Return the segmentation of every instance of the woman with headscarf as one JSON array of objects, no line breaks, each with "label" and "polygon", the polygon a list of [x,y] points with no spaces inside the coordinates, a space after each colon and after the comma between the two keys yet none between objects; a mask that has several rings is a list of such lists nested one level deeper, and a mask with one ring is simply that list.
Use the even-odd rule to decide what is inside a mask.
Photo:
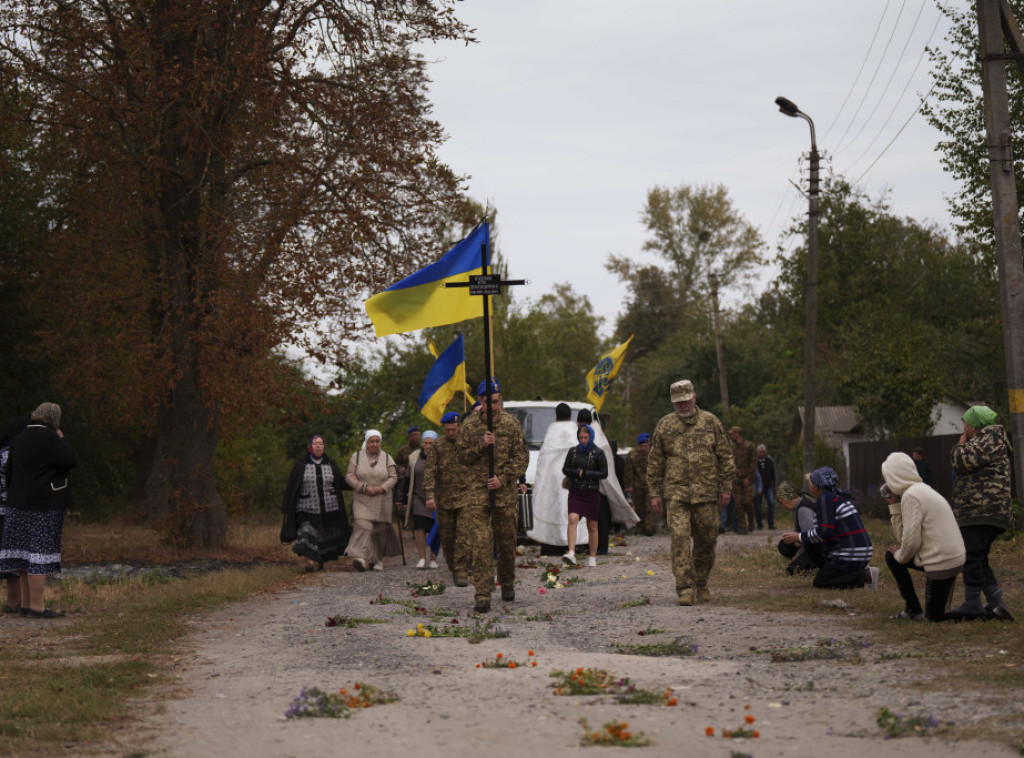
[{"label": "woman with headscarf", "polygon": [[589,554],[587,564],[590,568],[595,566],[598,546],[598,523],[601,501],[600,482],[608,476],[608,462],[604,451],[595,445],[594,431],[589,424],[581,424],[577,430],[577,445],[569,449],[563,466],[564,484],[569,491],[568,504],[567,551],[562,560],[569,565],[576,565],[575,549],[577,528],[581,518],[586,519]]},{"label": "woman with headscarf", "polygon": [[[435,523],[435,506],[428,506],[424,489],[426,463],[432,447],[438,436],[434,430],[428,430],[422,434],[418,447],[412,450],[408,458],[407,475],[403,478],[404,483],[402,496],[399,501],[406,510],[405,524],[407,528],[412,524],[415,543],[419,554],[417,569],[424,569],[428,567],[427,558],[427,537]],[[431,559],[429,563],[429,569],[438,569],[437,554],[431,545]]]},{"label": "woman with headscarf", "polygon": [[816,498],[815,511],[817,522],[815,527],[806,531],[785,533],[782,537],[784,542],[794,545],[820,545],[823,564],[814,578],[813,586],[826,589],[859,588],[867,585],[877,590],[879,569],[868,566],[873,553],[872,542],[853,502],[853,497],[838,487],[838,474],[828,466],[814,470],[809,477],[811,494]]},{"label": "woman with headscarf", "polygon": [[21,613],[26,616],[49,619],[61,617],[65,614],[46,608],[44,599],[46,576],[60,574],[62,533],[65,514],[71,503],[68,472],[77,464],[76,454],[64,440],[60,428],[61,408],[55,403],[42,403],[31,415],[29,425],[11,441],[7,471],[8,498],[0,556],[0,572],[14,572],[19,575]]},{"label": "woman with headscarf", "polygon": [[[889,617],[895,619],[941,621],[946,619],[946,610],[956,579],[965,562],[965,545],[950,505],[942,495],[923,482],[913,459],[905,453],[894,452],[882,463],[881,470],[886,484],[881,493],[889,505],[893,535],[899,544],[888,547],[885,559],[904,601],[904,610]],[[923,609],[914,587],[910,569],[923,571],[925,575],[925,605]]]},{"label": "woman with headscarf", "polygon": [[286,544],[294,541],[293,552],[307,559],[306,571],[322,570],[326,561],[337,560],[344,552],[351,533],[342,492],[345,487],[345,481],[335,461],[325,453],[325,442],[321,435],[314,434],[309,440],[306,454],[295,461],[285,489],[282,507],[284,518],[281,533],[281,541]]},{"label": "woman with headscarf", "polygon": [[398,478],[395,461],[390,455],[381,450],[382,436],[378,430],[370,429],[365,432],[363,447],[352,456],[347,467],[346,480],[353,490],[353,531],[346,555],[353,558],[353,567],[360,572],[371,568],[377,571],[383,571],[383,557],[398,555],[401,551],[401,545],[392,525],[393,511],[392,499],[389,493],[394,489]]}]

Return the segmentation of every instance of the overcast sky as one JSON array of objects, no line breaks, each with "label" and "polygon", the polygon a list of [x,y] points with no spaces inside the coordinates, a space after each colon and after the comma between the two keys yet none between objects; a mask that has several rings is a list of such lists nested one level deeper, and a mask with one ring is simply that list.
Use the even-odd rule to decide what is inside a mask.
[{"label": "overcast sky", "polygon": [[517,296],[540,297],[565,280],[590,297],[608,335],[623,299],[623,287],[603,266],[610,252],[652,262],[655,257],[640,252],[646,235],[639,218],[648,190],[656,185],[723,183],[737,208],[774,249],[784,226],[808,205],[790,181],[806,186],[810,132],[806,122],[779,114],[773,99],[785,95],[814,119],[824,166],[860,183],[872,198],[888,190],[896,214],[949,226],[945,197],[956,189],[941,168],[935,146],[939,136],[920,116],[911,117],[930,85],[925,45],[943,45],[947,24],[931,0],[731,0],[468,0],[458,5],[457,15],[476,30],[477,45],[444,44],[428,47],[435,115],[450,136],[440,155],[457,172],[470,175],[470,195],[498,207],[499,242],[512,277],[532,280]]}]

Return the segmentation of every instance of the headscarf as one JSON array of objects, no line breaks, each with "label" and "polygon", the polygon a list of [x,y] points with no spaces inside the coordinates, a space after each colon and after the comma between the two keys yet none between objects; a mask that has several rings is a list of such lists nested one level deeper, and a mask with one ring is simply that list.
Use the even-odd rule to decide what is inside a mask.
[{"label": "headscarf", "polygon": [[825,466],[811,472],[810,477],[810,482],[819,489],[824,490],[833,490],[837,488],[838,484],[838,475],[831,467]]},{"label": "headscarf", "polygon": [[579,434],[581,430],[587,430],[589,437],[588,443],[585,445],[578,441],[577,450],[581,453],[587,453],[594,448],[595,440],[594,432],[591,426],[585,424],[579,426],[577,430],[577,440],[579,440]]},{"label": "headscarf", "polygon": [[315,461],[320,460],[327,451],[318,458],[314,455],[312,448],[312,444],[313,440],[319,438],[325,442],[323,435],[317,434],[312,434],[309,439],[307,446],[307,450],[311,458]]},{"label": "headscarf", "polygon": [[996,421],[997,413],[987,406],[981,405],[971,406],[964,414],[963,417],[964,422],[977,429],[981,429],[992,424]]},{"label": "headscarf", "polygon": [[650,433],[641,433],[637,438],[637,443],[638,445],[646,443],[650,441]]},{"label": "headscarf", "polygon": [[422,440],[437,440],[438,436],[437,432],[433,430],[428,430],[422,434]]},{"label": "headscarf", "polygon": [[61,417],[61,410],[60,406],[54,403],[44,402],[37,407],[31,414],[31,420],[42,423],[54,431],[59,429]]},{"label": "headscarf", "polygon": [[381,439],[381,442],[383,442],[383,438],[381,432],[375,429],[368,429],[364,434],[364,441],[361,448],[365,451],[367,448],[367,442],[370,438],[375,436]]}]

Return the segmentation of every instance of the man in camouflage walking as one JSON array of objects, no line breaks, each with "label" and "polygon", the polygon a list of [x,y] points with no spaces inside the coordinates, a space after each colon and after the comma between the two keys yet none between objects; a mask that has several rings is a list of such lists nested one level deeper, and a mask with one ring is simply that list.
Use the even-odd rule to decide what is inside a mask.
[{"label": "man in camouflage walking", "polygon": [[[459,460],[468,468],[465,513],[469,537],[476,612],[490,611],[490,598],[494,580],[494,555],[496,551],[498,580],[502,588],[502,600],[508,602],[516,599],[514,590],[518,510],[519,479],[525,474],[529,461],[529,454],[522,428],[514,416],[503,411],[500,386],[493,377],[479,385],[477,393],[482,404],[487,402],[489,388],[492,429],[488,429],[486,408],[480,414],[472,414],[465,420],[459,433],[457,445]],[[488,448],[493,449],[494,475],[489,475]],[[490,492],[494,492],[494,504],[492,508]]]},{"label": "man in camouflage walking", "polygon": [[465,490],[469,487],[469,472],[457,458],[457,441],[460,428],[460,415],[450,411],[441,418],[445,435],[435,443],[426,463],[424,474],[424,494],[428,508],[435,508],[443,555],[456,586],[463,587],[468,585],[469,548],[465,514],[466,498]]},{"label": "man in camouflage walking", "polygon": [[647,469],[650,446],[650,434],[644,433],[637,436],[637,445],[626,456],[624,476],[624,492],[631,497],[631,505],[641,520],[638,529],[647,536],[652,536],[655,531],[654,515],[650,506],[650,492],[647,485]]},{"label": "man in camouflage walking", "polygon": [[660,514],[664,511],[671,537],[672,563],[679,605],[688,606],[709,600],[708,578],[714,562],[719,520],[719,508],[727,505],[735,476],[735,467],[730,443],[718,418],[696,406],[696,394],[690,380],[683,380],[670,385],[670,397],[676,412],[664,416],[658,423],[652,436],[648,467],[648,483],[653,511]]},{"label": "man in camouflage walking", "polygon": [[754,508],[754,487],[757,464],[756,448],[753,443],[743,438],[740,426],[733,426],[729,431],[736,473],[736,477],[732,489],[732,499],[735,512],[736,529],[741,534],[746,534],[755,530],[756,526]]}]

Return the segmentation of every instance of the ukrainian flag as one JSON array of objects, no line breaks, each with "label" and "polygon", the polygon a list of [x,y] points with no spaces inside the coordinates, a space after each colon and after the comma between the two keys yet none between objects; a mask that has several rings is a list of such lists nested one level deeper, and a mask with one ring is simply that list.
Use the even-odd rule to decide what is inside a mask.
[{"label": "ukrainian flag", "polygon": [[450,282],[466,283],[470,274],[486,274],[481,265],[481,246],[485,247],[488,267],[490,257],[489,224],[484,222],[438,260],[368,299],[364,305],[378,336],[408,332],[436,326],[451,324],[482,316],[482,305],[479,295],[471,296],[468,287],[447,289],[444,285]]},{"label": "ukrainian flag", "polygon": [[608,390],[624,359],[626,349],[633,338],[632,334],[627,341],[617,346],[602,356],[595,367],[587,374],[586,379],[588,391],[587,399],[593,404],[596,410],[600,411]]},{"label": "ukrainian flag", "polygon": [[456,393],[465,386],[465,356],[463,335],[460,334],[456,339],[437,359],[428,373],[419,397],[419,406],[421,414],[436,424],[440,424],[446,407]]}]

